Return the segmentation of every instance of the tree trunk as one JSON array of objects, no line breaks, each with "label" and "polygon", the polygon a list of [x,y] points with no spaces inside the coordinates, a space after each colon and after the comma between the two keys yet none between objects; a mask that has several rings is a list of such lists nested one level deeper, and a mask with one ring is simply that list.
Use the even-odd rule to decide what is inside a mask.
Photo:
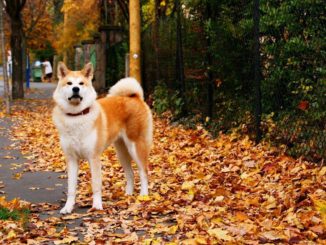
[{"label": "tree trunk", "polygon": [[256,143],[259,143],[262,137],[262,134],[260,126],[261,126],[262,102],[261,104],[261,74],[260,53],[259,28],[260,19],[259,10],[259,0],[254,0],[253,11],[254,33],[254,78],[255,100],[255,119],[256,139]]},{"label": "tree trunk", "polygon": [[176,18],[176,78],[178,82],[177,86],[181,91],[183,94],[185,91],[185,87],[184,68],[183,52],[182,35],[182,30],[181,17],[181,13],[180,0],[175,0],[176,10],[177,17]]},{"label": "tree trunk", "polygon": [[1,44],[1,49],[3,66],[3,70],[4,90],[4,95],[5,99],[6,113],[9,114],[11,113],[11,104],[10,106],[11,99],[9,85],[8,74],[7,67],[7,63],[5,45],[4,29],[3,20],[3,4],[2,0],[0,0],[0,24]]},{"label": "tree trunk", "polygon": [[20,16],[17,18],[11,18],[11,38],[10,42],[12,53],[13,64],[12,83],[12,98],[15,99],[24,98],[23,77],[23,42],[23,27],[22,22]]},{"label": "tree trunk", "polygon": [[159,55],[159,23],[160,19],[159,12],[160,4],[160,0],[155,0],[154,11],[154,15],[153,32],[153,39],[154,55],[154,59],[155,65],[154,63],[155,73],[155,85],[158,84],[158,83],[160,79],[160,74]]},{"label": "tree trunk", "polygon": [[130,0],[129,3],[129,28],[130,50],[130,76],[135,78],[140,84],[141,82],[141,28],[140,7],[140,0]]},{"label": "tree trunk", "polygon": [[176,14],[176,66],[176,80],[177,82],[176,87],[180,92],[180,94],[183,100],[183,104],[181,110],[180,117],[185,116],[186,116],[187,113],[186,106],[185,94],[186,90],[184,72],[183,48],[182,39],[182,32],[181,15],[181,11],[180,0],[175,0]]},{"label": "tree trunk", "polygon": [[6,0],[6,4],[5,7],[10,19],[11,33],[10,42],[12,53],[12,62],[13,66],[12,81],[12,95],[13,99],[22,98],[24,97],[23,80],[24,75],[25,67],[23,67],[23,39],[24,35],[23,26],[21,15],[21,12],[27,0]]},{"label": "tree trunk", "polygon": [[[212,66],[213,66],[211,50],[211,42],[210,33],[206,33],[207,37],[206,42],[207,40],[207,52],[206,56],[207,62],[207,71],[208,77],[207,88],[207,92],[208,96],[207,97],[208,101],[207,108],[207,115],[210,119],[211,118],[213,117],[214,103],[214,86],[213,77]],[[207,1],[206,4],[206,12],[207,20],[209,21],[212,17],[212,13],[211,6],[209,1]]]}]

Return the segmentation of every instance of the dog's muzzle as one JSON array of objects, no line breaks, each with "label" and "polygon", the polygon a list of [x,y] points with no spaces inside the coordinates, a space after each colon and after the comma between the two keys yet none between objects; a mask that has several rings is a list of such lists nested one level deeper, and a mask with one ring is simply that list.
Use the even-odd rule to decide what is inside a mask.
[{"label": "dog's muzzle", "polygon": [[76,105],[80,103],[83,99],[84,98],[80,96],[79,93],[75,93],[70,97],[68,99],[70,102],[71,103]]},{"label": "dog's muzzle", "polygon": [[68,98],[68,100],[77,99],[78,99],[82,100],[83,98],[78,94],[73,94],[72,96]]}]

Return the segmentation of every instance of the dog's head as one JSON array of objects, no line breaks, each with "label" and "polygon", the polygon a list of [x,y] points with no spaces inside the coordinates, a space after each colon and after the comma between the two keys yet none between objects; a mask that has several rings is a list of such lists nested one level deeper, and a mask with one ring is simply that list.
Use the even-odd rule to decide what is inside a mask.
[{"label": "dog's head", "polygon": [[67,113],[78,113],[83,110],[92,105],[96,99],[97,95],[92,85],[93,71],[93,67],[91,63],[86,64],[82,70],[78,71],[70,71],[63,62],[59,62],[57,72],[59,81],[56,89],[53,95],[53,97],[58,106]]}]

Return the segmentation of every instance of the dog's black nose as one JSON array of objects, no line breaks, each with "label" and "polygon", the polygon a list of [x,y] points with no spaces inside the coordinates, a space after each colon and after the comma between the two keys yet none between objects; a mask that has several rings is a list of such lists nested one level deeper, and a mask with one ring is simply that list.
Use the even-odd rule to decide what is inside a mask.
[{"label": "dog's black nose", "polygon": [[78,93],[80,90],[80,88],[78,87],[73,87],[72,90],[74,93]]}]

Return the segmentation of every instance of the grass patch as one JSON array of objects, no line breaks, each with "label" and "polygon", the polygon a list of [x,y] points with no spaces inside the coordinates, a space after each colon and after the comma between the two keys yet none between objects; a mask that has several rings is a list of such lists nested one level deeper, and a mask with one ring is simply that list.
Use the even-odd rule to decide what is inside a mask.
[{"label": "grass patch", "polygon": [[10,219],[15,220],[22,220],[24,221],[28,219],[28,216],[30,212],[31,211],[25,208],[20,210],[12,210],[12,211],[5,207],[0,206],[0,220],[6,220]]}]

